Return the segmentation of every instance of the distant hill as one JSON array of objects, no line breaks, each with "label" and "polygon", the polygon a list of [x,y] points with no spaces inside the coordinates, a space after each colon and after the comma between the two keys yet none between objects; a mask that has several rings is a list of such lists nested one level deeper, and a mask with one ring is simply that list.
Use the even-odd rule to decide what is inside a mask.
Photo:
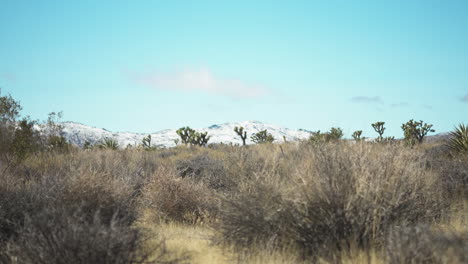
[{"label": "distant hill", "polygon": [[[245,121],[239,122],[219,124],[215,124],[205,128],[195,129],[198,131],[208,132],[211,137],[209,143],[242,144],[241,140],[233,130],[237,126],[243,126],[248,133],[247,144],[251,144],[250,135],[257,132],[265,129],[274,136],[276,142],[283,142],[283,135],[289,141],[308,139],[312,131],[301,129],[296,130],[282,127],[276,125],[264,123],[257,121]],[[137,145],[141,144],[143,138],[149,134],[126,132],[112,132],[102,128],[97,128],[74,122],[62,122],[63,130],[65,138],[71,143],[82,147],[86,141],[92,144],[98,143],[105,138],[112,138],[118,141],[119,145],[123,147],[129,145]],[[153,144],[165,147],[171,147],[175,146],[175,140],[179,138],[175,129],[169,129],[151,133]],[[438,134],[426,137],[426,142],[432,142],[442,140],[448,137],[448,133],[440,133]]]},{"label": "distant hill", "polygon": [[[206,128],[196,129],[198,131],[208,132],[211,137],[209,143],[225,143],[242,144],[242,141],[234,131],[234,127],[242,125],[248,134],[247,144],[253,144],[250,140],[250,135],[262,130],[268,130],[278,142],[283,142],[283,135],[288,141],[292,141],[302,139],[306,139],[310,136],[310,132],[305,130],[297,130],[285,128],[278,126],[255,121],[244,121],[244,122],[217,124],[212,125]],[[86,141],[92,144],[97,143],[105,138],[113,138],[118,141],[119,145],[123,147],[129,145],[137,145],[141,143],[143,138],[149,134],[125,132],[112,132],[101,128],[97,128],[74,122],[62,122],[63,130],[65,138],[71,143],[82,147]],[[151,133],[153,144],[167,147],[171,147],[175,146],[175,140],[179,138],[174,128],[157,132]]]}]

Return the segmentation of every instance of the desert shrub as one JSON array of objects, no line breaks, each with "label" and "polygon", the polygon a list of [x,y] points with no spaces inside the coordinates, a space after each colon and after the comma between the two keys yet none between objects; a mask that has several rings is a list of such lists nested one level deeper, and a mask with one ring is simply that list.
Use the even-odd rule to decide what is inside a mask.
[{"label": "desert shrub", "polygon": [[269,152],[274,145],[270,144],[260,144],[251,149],[251,146],[241,147],[230,147],[229,150],[224,150],[224,155],[222,159],[224,166],[225,174],[225,178],[230,181],[229,188],[222,190],[226,193],[234,193],[241,189],[243,184],[250,182],[256,175],[270,166],[266,162],[267,160],[264,154]]},{"label": "desert shrub", "polygon": [[19,117],[20,112],[22,109],[20,103],[12,98],[11,95],[3,96],[0,95],[0,150],[1,158],[3,162],[7,162],[7,155],[10,154],[11,147],[13,139],[14,139],[15,125],[14,125]]},{"label": "desert shrub", "polygon": [[253,245],[257,246],[273,248],[294,239],[290,223],[294,221],[292,217],[292,211],[293,207],[289,204],[275,187],[265,184],[261,184],[251,191],[245,191],[235,196],[223,200],[220,211],[220,229],[222,233],[222,241],[233,244],[238,247],[247,248]]},{"label": "desert shrub", "polygon": [[41,142],[39,133],[34,128],[36,122],[31,120],[28,118],[23,118],[14,125],[5,123],[0,125],[1,129],[0,133],[1,137],[0,161],[4,164],[3,173],[8,169],[15,167],[22,163],[26,158],[41,150]]},{"label": "desert shrub", "polygon": [[65,139],[63,130],[64,126],[59,123],[63,116],[63,112],[51,112],[48,116],[47,121],[40,125],[41,129],[42,144],[45,150],[57,152],[67,152],[69,151],[74,147]]},{"label": "desert shrub", "polygon": [[57,122],[60,118],[62,114],[50,113],[46,124],[40,124],[36,121],[32,120],[28,117],[19,118],[22,108],[18,101],[14,100],[10,95],[6,96],[0,96],[0,163],[3,174],[9,169],[13,168],[19,165],[28,157],[41,151],[54,150],[69,150],[71,147],[60,133],[62,128]]},{"label": "desert shrub", "polygon": [[67,188],[63,188],[58,194],[57,201],[68,208],[71,212],[77,208],[81,208],[83,213],[87,213],[88,217],[92,217],[94,212],[100,210],[100,216],[103,221],[107,222],[113,217],[122,218],[131,223],[136,220],[138,214],[135,207],[135,197],[132,196],[132,190],[130,186],[127,186],[122,182],[110,179],[106,179],[104,175],[99,174],[81,175],[78,177],[70,179],[65,183]]},{"label": "desert shrub", "polygon": [[[144,242],[149,238],[144,236],[144,230],[130,227],[127,222],[120,218],[114,217],[107,222],[103,221],[99,211],[95,212],[94,217],[89,220],[87,213],[83,213],[79,210],[71,215],[67,210],[63,210],[59,207],[45,210],[31,217],[26,217],[25,223],[18,237],[10,242],[3,254],[3,260],[15,260],[16,263],[102,263],[178,263],[177,259],[172,259],[162,240],[152,248],[145,247]],[[157,252],[157,259],[150,258]]]},{"label": "desert shrub", "polygon": [[47,196],[45,194],[43,189],[35,187],[23,188],[19,188],[2,180],[0,187],[0,248],[10,239],[17,236],[19,234],[20,230],[24,223],[24,218],[25,214],[29,214],[33,215],[40,211],[47,206],[48,202]]},{"label": "desert shrub", "polygon": [[437,264],[450,263],[459,264],[468,262],[468,234],[462,234],[450,231],[435,230],[426,225],[418,225],[410,227],[393,228],[386,239],[385,250],[386,259],[389,264],[410,263],[420,264],[427,263],[432,263]]},{"label": "desert shrub", "polygon": [[455,154],[468,154],[468,126],[463,125],[465,124],[460,124],[459,126],[454,129],[455,130],[451,132],[450,131],[448,141],[447,139],[446,144],[450,151]]},{"label": "desert shrub", "polygon": [[103,149],[116,150],[120,147],[118,143],[115,139],[111,138],[104,138],[98,145],[100,149]]},{"label": "desert shrub", "polygon": [[[114,217],[126,220],[130,224],[136,219],[137,215],[135,204],[135,198],[132,194],[134,190],[131,185],[120,179],[114,179],[105,173],[98,173],[85,170],[78,165],[74,168],[63,157],[71,156],[54,154],[27,160],[22,167],[3,175],[0,184],[0,212],[0,237],[5,241],[18,235],[18,231],[24,226],[25,214],[33,218],[39,211],[49,208],[59,207],[71,214],[79,209],[91,219],[96,211],[100,211],[101,221],[108,222]],[[22,173],[28,172],[35,177],[25,177]],[[86,166],[75,160],[74,162]]]},{"label": "desert shrub", "polygon": [[155,173],[152,179],[145,187],[142,194],[143,205],[152,210],[156,220],[163,220],[189,223],[193,223],[208,220],[208,216],[214,217],[217,213],[218,202],[213,191],[206,187],[200,182],[198,183],[187,178],[180,178],[174,170],[167,168],[162,168]]},{"label": "desert shrub", "polygon": [[437,176],[429,171],[424,170],[424,159],[421,153],[402,149],[397,146],[362,144],[352,146],[344,143],[321,145],[305,145],[299,159],[294,161],[296,165],[288,170],[264,170],[244,184],[235,198],[224,199],[221,208],[221,216],[220,230],[226,240],[241,246],[247,246],[254,242],[280,245],[289,240],[302,249],[305,255],[325,255],[348,248],[352,244],[365,247],[373,243],[380,243],[388,230],[395,225],[410,225],[418,222],[431,221],[440,215],[443,202]]},{"label": "desert shrub", "polygon": [[233,185],[232,180],[226,177],[226,173],[222,161],[214,159],[206,152],[204,152],[188,159],[178,160],[175,165],[177,170],[178,175],[183,178],[187,177],[188,178],[192,179],[196,182],[201,182],[205,183],[209,187],[215,189],[223,189],[228,188]]},{"label": "desert shrub", "polygon": [[449,147],[444,144],[437,144],[427,148],[424,155],[427,160],[427,167],[437,173],[441,180],[441,185],[449,196],[453,198],[457,196],[463,196],[468,197],[468,156],[460,155],[449,155],[450,151]]}]

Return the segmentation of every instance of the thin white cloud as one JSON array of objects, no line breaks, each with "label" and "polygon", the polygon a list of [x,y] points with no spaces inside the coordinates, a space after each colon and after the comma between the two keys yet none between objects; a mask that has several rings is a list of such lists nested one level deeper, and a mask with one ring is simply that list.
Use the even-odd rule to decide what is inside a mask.
[{"label": "thin white cloud", "polygon": [[247,83],[238,79],[232,79],[222,78],[213,74],[210,70],[205,68],[206,69],[193,70],[189,70],[167,73],[169,72],[157,72],[146,74],[138,74],[133,76],[134,80],[141,84],[158,89],[164,90],[183,91],[199,91],[211,94],[220,95],[235,98],[256,98],[268,95],[269,91],[264,87],[260,85]]},{"label": "thin white cloud", "polygon": [[409,103],[405,102],[398,102],[400,103],[395,103],[391,104],[391,107],[395,108],[400,107],[408,107],[409,105]]},{"label": "thin white cloud", "polygon": [[433,109],[432,105],[425,104],[421,106],[423,106],[423,107],[429,110],[432,110]]},{"label": "thin white cloud", "polygon": [[357,103],[376,103],[383,104],[383,100],[378,96],[371,97],[367,96],[358,96],[351,98],[351,101]]}]

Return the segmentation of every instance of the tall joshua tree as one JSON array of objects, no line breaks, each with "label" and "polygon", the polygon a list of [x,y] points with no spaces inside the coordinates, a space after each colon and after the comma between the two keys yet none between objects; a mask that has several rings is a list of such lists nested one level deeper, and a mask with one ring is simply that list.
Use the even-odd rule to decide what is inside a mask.
[{"label": "tall joshua tree", "polygon": [[383,139],[383,135],[386,128],[384,127],[385,123],[386,122],[378,122],[371,124],[374,129],[379,135],[378,139],[376,140],[378,141],[382,141]]},{"label": "tall joshua tree", "polygon": [[241,125],[241,127],[237,127],[237,125],[234,129],[234,130],[239,136],[242,140],[244,147],[246,144],[247,133]]},{"label": "tall joshua tree", "polygon": [[394,137],[385,137],[384,139],[383,135],[386,128],[384,127],[385,123],[386,122],[377,122],[372,124],[371,124],[374,129],[379,135],[379,136],[376,141],[382,143],[389,143],[394,142]]}]

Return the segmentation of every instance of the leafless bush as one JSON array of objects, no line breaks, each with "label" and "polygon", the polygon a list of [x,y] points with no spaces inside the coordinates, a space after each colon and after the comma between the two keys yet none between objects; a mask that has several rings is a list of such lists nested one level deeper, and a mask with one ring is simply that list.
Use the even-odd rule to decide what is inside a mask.
[{"label": "leafless bush", "polygon": [[24,226],[21,231],[19,237],[10,242],[7,249],[3,254],[4,262],[13,261],[17,263],[69,264],[78,263],[126,263],[130,264],[139,263],[178,263],[178,259],[172,259],[162,240],[151,249],[144,247],[145,237],[142,230],[128,226],[128,223],[121,218],[114,217],[108,222],[103,222],[98,210],[90,222],[87,214],[80,211],[71,214],[66,210],[58,209],[47,209],[32,217],[27,217]]},{"label": "leafless bush", "polygon": [[430,146],[426,151],[425,155],[427,158],[427,166],[437,172],[440,176],[444,187],[451,196],[463,196],[468,199],[468,156],[464,155],[449,155],[449,150],[447,146],[443,145]]},{"label": "leafless bush", "polygon": [[395,228],[391,231],[386,240],[385,247],[386,258],[389,264],[411,263],[418,264],[439,264],[448,263],[459,264],[468,262],[468,234],[458,234],[454,232],[435,230],[425,225],[418,225],[410,227]]},{"label": "leafless bush", "polygon": [[210,157],[208,153],[204,152],[205,153],[200,154],[188,159],[178,160],[176,163],[177,172],[182,178],[186,177],[192,179],[196,182],[201,182],[205,183],[209,187],[215,189],[223,189],[230,188],[234,184],[231,179],[227,177],[222,161],[217,160]]},{"label": "leafless bush", "polygon": [[185,222],[192,223],[205,220],[208,215],[214,217],[217,211],[217,200],[213,191],[208,188],[201,183],[197,183],[191,180],[178,177],[174,170],[168,169],[162,169],[156,172],[151,182],[145,188],[143,192],[142,198],[144,206],[152,209],[156,216],[170,220],[180,222]]},{"label": "leafless bush", "polygon": [[[407,225],[432,220],[440,214],[443,203],[442,195],[436,175],[424,169],[424,159],[421,153],[403,149],[396,145],[347,144],[343,143],[303,147],[302,153],[293,159],[276,160],[279,165],[269,166],[270,170],[263,169],[254,176],[237,195],[235,200],[230,198],[223,201],[220,227],[225,239],[239,245],[245,246],[255,242],[275,244],[284,244],[284,241],[290,240],[297,244],[308,255],[326,254],[348,248],[353,244],[364,248],[371,243],[380,243],[389,228],[395,225]],[[281,163],[296,164],[282,167]]]}]

